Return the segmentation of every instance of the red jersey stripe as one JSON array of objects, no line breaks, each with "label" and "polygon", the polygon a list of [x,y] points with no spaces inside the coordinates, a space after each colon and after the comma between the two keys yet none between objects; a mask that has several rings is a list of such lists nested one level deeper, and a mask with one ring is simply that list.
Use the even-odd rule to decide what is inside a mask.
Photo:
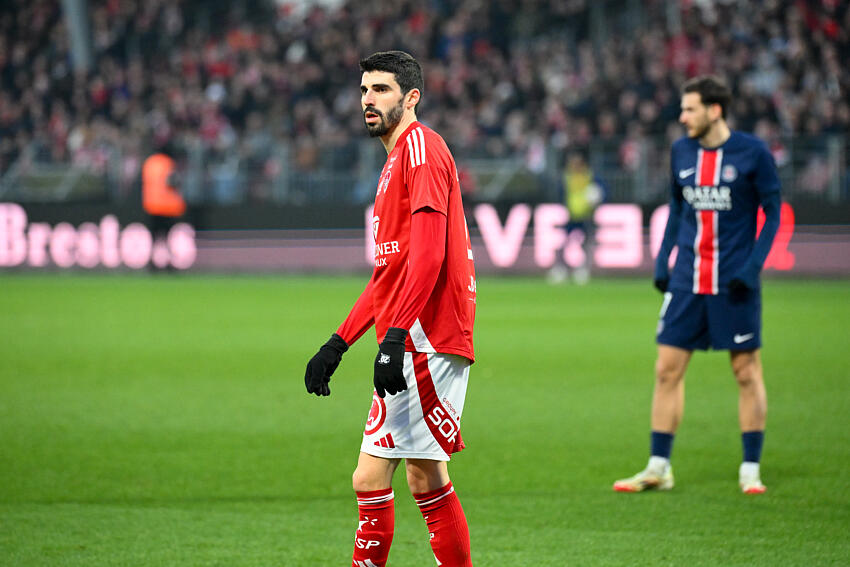
[{"label": "red jersey stripe", "polygon": [[716,248],[717,244],[716,227],[717,212],[708,210],[703,210],[698,213],[701,228],[699,236],[698,249],[698,256],[697,285],[697,294],[717,294],[716,269]]},{"label": "red jersey stripe", "polygon": [[716,150],[699,150],[700,157],[698,158],[699,164],[697,179],[697,185],[702,186],[711,186],[715,185],[715,175],[718,153]]},{"label": "red jersey stripe", "polygon": [[[703,294],[718,294],[717,270],[718,262],[718,243],[717,232],[718,212],[710,210],[699,210],[697,214],[697,231],[694,244],[695,248],[694,273],[694,293]],[[716,187],[719,182],[722,163],[723,150],[706,150],[698,150],[696,186]]]}]

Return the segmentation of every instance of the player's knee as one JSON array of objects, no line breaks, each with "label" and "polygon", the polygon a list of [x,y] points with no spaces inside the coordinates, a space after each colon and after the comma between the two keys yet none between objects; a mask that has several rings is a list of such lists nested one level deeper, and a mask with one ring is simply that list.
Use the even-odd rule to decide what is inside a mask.
[{"label": "player's knee", "polygon": [[655,367],[656,383],[662,387],[671,387],[676,386],[683,376],[683,371],[678,367],[665,362],[660,359],[656,361]]},{"label": "player's knee", "polygon": [[357,467],[352,475],[352,486],[355,492],[365,492],[384,489],[385,482],[383,478],[369,472],[361,467]]},{"label": "player's knee", "polygon": [[741,388],[750,388],[758,386],[762,380],[761,375],[761,369],[758,360],[754,357],[740,357],[734,361],[732,368],[736,381]]},{"label": "player's knee", "polygon": [[749,365],[734,369],[734,373],[736,381],[740,388],[749,389],[758,386],[761,381],[760,373],[755,365]]}]

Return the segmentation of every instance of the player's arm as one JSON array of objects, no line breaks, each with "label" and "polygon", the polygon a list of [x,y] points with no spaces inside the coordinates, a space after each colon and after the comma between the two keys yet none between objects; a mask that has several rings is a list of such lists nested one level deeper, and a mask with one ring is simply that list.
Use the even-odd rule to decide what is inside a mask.
[{"label": "player's arm", "polygon": [[348,350],[349,346],[355,342],[374,324],[374,319],[372,307],[372,280],[370,280],[345,320],[331,337],[320,349],[308,363],[305,375],[305,383],[308,393],[314,393],[319,396],[328,396],[330,392],[328,384],[331,376],[339,364],[344,353]]},{"label": "player's arm", "polygon": [[669,282],[669,257],[676,242],[679,230],[682,208],[682,192],[674,180],[671,184],[671,198],[669,204],[669,213],[664,233],[661,244],[655,264],[653,281],[656,288],[662,292],[666,292]]},{"label": "player's arm", "polygon": [[769,253],[780,224],[781,199],[780,194],[780,184],[774,159],[765,146],[759,153],[756,166],[754,183],[758,192],[760,203],[765,215],[765,222],[749,257],[744,265],[731,279],[729,285],[730,291],[740,291],[757,288],[759,284],[759,274]]},{"label": "player's arm", "polygon": [[378,395],[383,398],[388,393],[392,395],[406,389],[406,382],[403,376],[403,359],[408,331],[424,307],[435,286],[445,257],[447,225],[446,215],[425,206],[412,214],[407,273],[399,298],[399,302],[392,325],[387,331],[381,343],[375,362],[374,384]]}]

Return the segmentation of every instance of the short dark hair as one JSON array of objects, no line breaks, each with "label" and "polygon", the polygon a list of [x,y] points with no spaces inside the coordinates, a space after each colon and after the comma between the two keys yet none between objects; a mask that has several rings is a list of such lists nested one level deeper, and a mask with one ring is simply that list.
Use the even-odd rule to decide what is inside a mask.
[{"label": "short dark hair", "polygon": [[359,62],[361,72],[368,72],[379,71],[392,73],[403,94],[407,94],[412,89],[418,89],[421,94],[424,90],[424,83],[421,66],[414,57],[403,51],[386,51],[373,54]]},{"label": "short dark hair", "polygon": [[685,82],[682,87],[682,94],[691,93],[699,93],[703,105],[719,104],[721,108],[722,117],[726,118],[726,108],[730,105],[732,96],[729,88],[723,80],[716,76],[710,75],[705,75],[692,78]]}]

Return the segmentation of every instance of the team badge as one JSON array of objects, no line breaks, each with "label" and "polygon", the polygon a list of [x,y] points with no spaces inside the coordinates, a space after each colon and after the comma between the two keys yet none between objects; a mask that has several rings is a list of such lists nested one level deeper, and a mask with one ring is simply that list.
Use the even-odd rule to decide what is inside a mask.
[{"label": "team badge", "polygon": [[391,178],[392,177],[392,173],[391,169],[388,169],[384,176],[379,184],[377,194],[379,195],[386,192]]},{"label": "team badge", "polygon": [[366,424],[365,431],[365,435],[370,435],[379,430],[385,421],[386,417],[386,406],[384,400],[375,393],[373,391],[373,399],[372,404]]},{"label": "team badge", "polygon": [[722,167],[721,175],[721,179],[725,182],[730,182],[734,181],[737,177],[738,173],[736,169],[733,165],[726,165]]},{"label": "team badge", "polygon": [[377,237],[379,226],[380,220],[378,216],[374,216],[373,219],[373,233],[375,241],[377,241]]}]

